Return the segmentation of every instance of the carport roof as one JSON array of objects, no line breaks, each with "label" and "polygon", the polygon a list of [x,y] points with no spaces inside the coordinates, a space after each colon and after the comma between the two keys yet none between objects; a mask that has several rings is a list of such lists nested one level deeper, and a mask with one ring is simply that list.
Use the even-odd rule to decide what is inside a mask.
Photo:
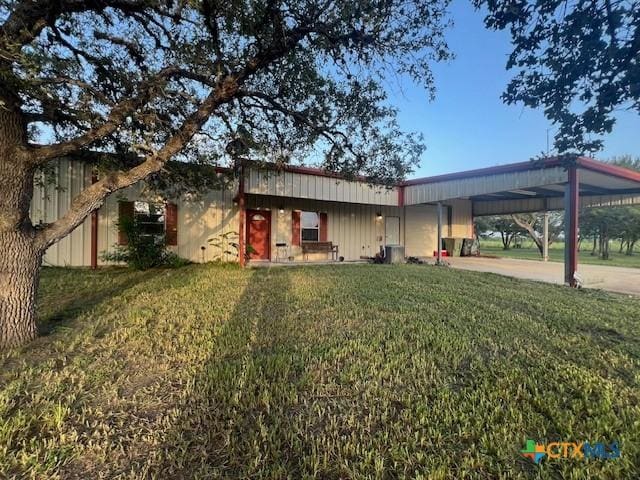
[{"label": "carport roof", "polygon": [[565,166],[569,162],[573,161],[578,167],[600,173],[612,177],[632,182],[637,187],[640,182],[640,173],[632,170],[602,162],[586,157],[580,157],[570,160],[560,157],[551,157],[542,159],[501,165],[446,174],[407,180],[400,185],[404,186],[419,185],[445,181],[456,180],[493,175],[538,170],[548,168]]},{"label": "carport roof", "polygon": [[562,200],[568,180],[568,171],[570,167],[575,167],[579,173],[579,190],[582,206],[598,206],[640,203],[640,172],[601,162],[585,157],[565,157],[548,158],[472,170],[406,181],[402,184],[405,190],[405,201],[407,205],[436,202],[459,198],[470,199],[473,203],[474,214],[481,215],[560,209],[564,208]]}]

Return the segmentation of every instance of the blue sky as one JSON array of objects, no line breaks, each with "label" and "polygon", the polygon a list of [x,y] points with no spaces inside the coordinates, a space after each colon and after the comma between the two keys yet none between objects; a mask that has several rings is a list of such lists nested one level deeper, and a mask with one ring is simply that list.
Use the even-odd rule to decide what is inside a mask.
[{"label": "blue sky", "polygon": [[[435,101],[429,102],[423,89],[405,82],[402,91],[390,92],[390,100],[400,111],[399,120],[402,128],[411,131],[419,131],[424,134],[427,147],[420,166],[412,176],[425,176],[526,160],[546,150],[547,129],[551,128],[549,135],[551,144],[555,128],[546,120],[542,111],[527,109],[521,106],[506,106],[499,98],[513,73],[504,70],[510,48],[509,33],[488,31],[482,23],[482,14],[473,9],[469,0],[453,0],[451,10],[454,26],[448,31],[447,40],[457,58],[447,64],[437,64],[433,67],[437,89]],[[594,156],[599,159],[626,154],[640,156],[640,116],[636,113],[620,113],[613,132],[604,138],[604,149]]]}]

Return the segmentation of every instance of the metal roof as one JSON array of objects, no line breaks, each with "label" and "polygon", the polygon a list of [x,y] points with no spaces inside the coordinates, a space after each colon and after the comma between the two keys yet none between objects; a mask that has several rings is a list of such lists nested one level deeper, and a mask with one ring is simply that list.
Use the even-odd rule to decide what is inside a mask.
[{"label": "metal roof", "polygon": [[568,179],[567,169],[571,166],[576,166],[579,175],[581,206],[605,206],[635,204],[640,204],[640,172],[604,163],[585,157],[555,157],[534,161],[516,163],[412,180],[403,183],[404,199],[406,205],[443,201],[455,198],[467,198],[473,202],[474,215],[486,215],[562,209],[564,192]]},{"label": "metal roof", "polygon": [[[577,166],[579,174],[581,204],[587,206],[599,205],[640,204],[640,172],[601,162],[585,157],[563,156],[508,164],[404,181],[393,188],[385,190],[369,184],[363,177],[347,179],[335,173],[315,168],[266,164],[249,164],[249,193],[316,198],[320,190],[320,197],[328,200],[364,203],[409,205],[425,204],[456,199],[469,199],[474,203],[474,214],[482,215],[536,211],[547,209],[561,209],[565,186],[568,180],[567,168]],[[314,176],[334,179],[334,183],[323,185],[321,191],[311,180]],[[273,179],[258,181],[260,170],[273,171],[278,174]],[[345,187],[363,194],[340,194]],[[306,191],[305,185],[316,186],[315,191]],[[358,192],[364,184],[369,185],[365,192]],[[344,185],[336,187],[335,180],[342,180]],[[369,198],[371,192],[375,193],[374,198]]]}]

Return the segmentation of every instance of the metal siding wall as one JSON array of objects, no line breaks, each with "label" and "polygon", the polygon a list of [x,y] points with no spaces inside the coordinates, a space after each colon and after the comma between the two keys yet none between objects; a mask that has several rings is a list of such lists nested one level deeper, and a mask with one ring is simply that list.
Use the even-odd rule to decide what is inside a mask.
[{"label": "metal siding wall", "polygon": [[363,182],[341,180],[336,178],[290,172],[280,172],[264,170],[248,169],[245,191],[250,194],[258,194],[271,196],[303,198],[326,201],[379,205],[398,206],[398,188],[387,189],[381,186],[371,186]]},{"label": "metal siding wall", "polygon": [[437,246],[437,207],[430,205],[417,205],[405,207],[406,223],[406,227],[405,252],[407,256],[426,257],[432,255]]},{"label": "metal siding wall", "polygon": [[[73,199],[87,186],[91,183],[91,172],[83,163],[60,160],[53,165],[55,179],[53,184],[35,185],[30,211],[31,221],[35,224],[52,222],[66,214]],[[43,265],[78,266],[88,265],[90,261],[90,219],[88,218],[66,237],[53,245],[46,251],[43,260]]]},{"label": "metal siding wall", "polygon": [[118,238],[118,231],[117,227],[118,217],[118,200],[133,200],[138,198],[141,194],[141,188],[138,186],[133,186],[109,196],[98,212],[98,262],[100,266],[106,263],[101,260],[101,255],[106,252],[112,252],[117,244]]},{"label": "metal siding wall", "polygon": [[464,200],[460,199],[447,202],[447,204],[452,206],[452,237],[469,238],[473,237],[472,214],[472,202],[469,200]]},{"label": "metal siding wall", "polygon": [[567,174],[561,166],[552,168],[483,176],[429,183],[418,185],[412,185],[405,187],[405,205],[412,205],[473,196],[517,189],[562,183],[567,181]]},{"label": "metal siding wall", "polygon": [[580,203],[581,207],[617,206],[630,205],[640,205],[640,195],[609,195],[607,196],[598,196],[580,197]]},{"label": "metal siding wall", "polygon": [[[178,244],[175,250],[177,254],[184,258],[199,262],[203,260],[203,252],[201,247],[205,247],[204,254],[204,261],[211,261],[223,253],[209,244],[208,240],[230,232],[236,233],[229,241],[237,242],[238,234],[239,209],[232,202],[233,192],[228,190],[209,191],[199,199],[179,201],[178,212],[179,225],[178,236]],[[233,261],[236,259],[225,253],[222,257],[224,261]]]},{"label": "metal siding wall", "polygon": [[[204,262],[213,261],[222,251],[209,244],[208,240],[223,234],[230,232],[238,233],[239,209],[232,202],[235,190],[231,188],[226,190],[213,190],[196,197],[180,199],[176,202],[178,206],[178,245],[169,248],[181,257],[198,263],[203,261],[203,252],[200,248],[204,246]],[[98,249],[99,253],[115,250],[117,243],[118,200],[164,202],[162,198],[146,193],[143,184],[128,188],[109,197],[99,213],[99,240]],[[236,257],[224,253],[221,258],[225,261],[237,261]],[[237,235],[228,239],[228,241],[237,241]]]},{"label": "metal siding wall", "polygon": [[[247,204],[247,208],[254,209],[267,209],[272,212],[271,241],[272,259],[275,259],[276,247],[276,242],[286,242],[289,246],[289,253],[294,256],[296,261],[302,261],[301,247],[291,247],[291,211],[296,210],[326,212],[328,217],[328,239],[339,246],[339,255],[344,256],[346,261],[357,260],[362,256],[372,256],[379,251],[379,246],[384,242],[384,216],[399,216],[401,223],[401,240],[403,229],[403,219],[402,210],[397,207],[354,204],[335,202],[325,202],[308,199],[285,199],[271,196],[249,195]],[[309,260],[322,260],[328,257],[324,254],[309,255]],[[378,220],[375,215],[379,212],[383,214],[383,218]],[[284,209],[284,213],[279,213],[280,206]]]},{"label": "metal siding wall", "polygon": [[[216,256],[216,249],[208,243],[208,239],[227,232],[238,232],[238,209],[232,202],[235,188],[223,191],[210,191],[199,199],[192,199],[178,202],[178,245],[172,248],[177,254],[194,262],[202,261],[201,246],[205,246],[205,261],[210,261]],[[52,222],[64,215],[74,197],[91,183],[91,170],[82,163],[62,160],[56,164],[55,169],[57,183],[43,186],[35,185],[33,200],[31,206],[31,219],[34,224]],[[114,194],[107,198],[98,215],[98,242],[99,264],[105,264],[100,258],[100,253],[113,251],[117,243],[118,199],[155,201],[164,202],[160,198],[146,194],[143,185],[139,184]],[[89,217],[69,235],[49,248],[46,253],[43,261],[44,265],[67,266],[90,266],[90,255],[91,221]],[[225,254],[225,261],[235,261],[234,257]]]},{"label": "metal siding wall", "polygon": [[[544,199],[537,199],[506,200],[498,201],[479,201],[473,202],[473,212],[474,216],[494,215],[513,213],[543,211],[545,207]],[[560,198],[560,208],[564,208],[562,205],[562,198]]]}]

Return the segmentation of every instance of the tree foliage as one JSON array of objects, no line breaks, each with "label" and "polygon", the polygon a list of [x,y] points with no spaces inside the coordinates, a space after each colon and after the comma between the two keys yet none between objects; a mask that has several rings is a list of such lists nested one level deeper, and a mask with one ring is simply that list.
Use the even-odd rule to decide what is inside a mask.
[{"label": "tree foliage", "polygon": [[[480,234],[489,235],[499,232],[504,251],[510,249],[514,240],[520,237],[529,236],[538,249],[541,255],[543,254],[543,213],[532,213],[528,214],[498,215],[476,218],[476,225],[477,230]],[[548,243],[550,245],[559,238],[563,230],[564,222],[562,212],[549,212],[549,218]]]},{"label": "tree foliage", "polygon": [[67,216],[44,235],[48,245],[68,233],[109,194],[163,169],[170,158],[217,164],[234,157],[283,162],[308,159],[319,152],[323,167],[349,175],[361,174],[374,181],[391,183],[406,175],[418,159],[423,147],[417,136],[400,132],[386,97],[384,83],[399,75],[408,76],[434,93],[429,63],[450,57],[443,35],[447,0],[333,2],[322,0],[286,1],[228,1],[165,2],[155,0],[49,1],[4,0],[0,7],[0,102],[29,128],[29,136],[21,147],[29,153],[29,162],[44,168],[51,160],[63,156],[86,159],[92,149],[129,159],[76,200]]},{"label": "tree foliage", "polygon": [[602,141],[590,134],[602,135],[611,131],[615,122],[614,113],[616,109],[627,108],[640,113],[640,0],[611,1],[607,0],[584,1],[474,0],[475,6],[489,9],[484,22],[489,28],[510,31],[513,47],[506,66],[517,71],[502,97],[508,103],[520,102],[532,108],[544,107],[545,115],[560,128],[555,136],[555,144],[560,153],[571,151],[586,152],[601,149]]},{"label": "tree foliage", "polygon": [[[80,225],[91,212],[101,207],[108,195],[150,177],[171,190],[185,178],[198,178],[191,169],[177,168],[161,179],[170,161],[189,161],[213,166],[237,160],[313,163],[347,175],[361,174],[373,182],[392,183],[407,175],[424,149],[420,137],[401,132],[385,93],[387,84],[408,77],[434,94],[430,63],[450,57],[443,35],[447,0],[225,0],[55,0],[0,0],[0,248],[7,253],[0,256],[0,295],[0,347],[18,345],[35,336],[34,304],[39,269],[45,250]],[[35,176],[63,156],[88,162],[101,172],[97,180],[78,194],[61,217],[48,224],[33,226],[29,214]]]},{"label": "tree foliage", "polygon": [[[580,239],[592,238],[593,242],[592,255],[597,255],[606,260],[609,256],[609,239],[617,239],[620,244],[620,252],[633,256],[635,247],[640,238],[640,206],[619,206],[606,208],[585,208],[580,213]],[[610,160],[612,164],[640,171],[640,157],[635,157],[628,155],[615,157]]]},{"label": "tree foliage", "polygon": [[479,217],[475,219],[475,225],[477,233],[482,236],[486,236],[499,232],[504,251],[510,249],[513,241],[516,237],[526,233],[520,226],[516,224],[511,216],[505,215],[493,215],[495,216]]},{"label": "tree foliage", "polygon": [[442,35],[446,0],[335,2],[320,0],[296,1],[254,1],[250,0],[178,2],[120,0],[99,2],[67,0],[58,2],[5,0],[0,11],[1,86],[4,106],[25,112],[33,140],[59,142],[48,146],[32,145],[42,162],[90,148],[149,159],[169,148],[172,157],[218,163],[238,154],[263,161],[308,160],[312,153],[322,152],[321,162],[326,168],[349,174],[364,174],[372,180],[391,182],[405,175],[418,158],[423,148],[418,136],[400,133],[393,108],[388,105],[383,84],[397,75],[407,75],[433,93],[429,62],[450,57]]}]

